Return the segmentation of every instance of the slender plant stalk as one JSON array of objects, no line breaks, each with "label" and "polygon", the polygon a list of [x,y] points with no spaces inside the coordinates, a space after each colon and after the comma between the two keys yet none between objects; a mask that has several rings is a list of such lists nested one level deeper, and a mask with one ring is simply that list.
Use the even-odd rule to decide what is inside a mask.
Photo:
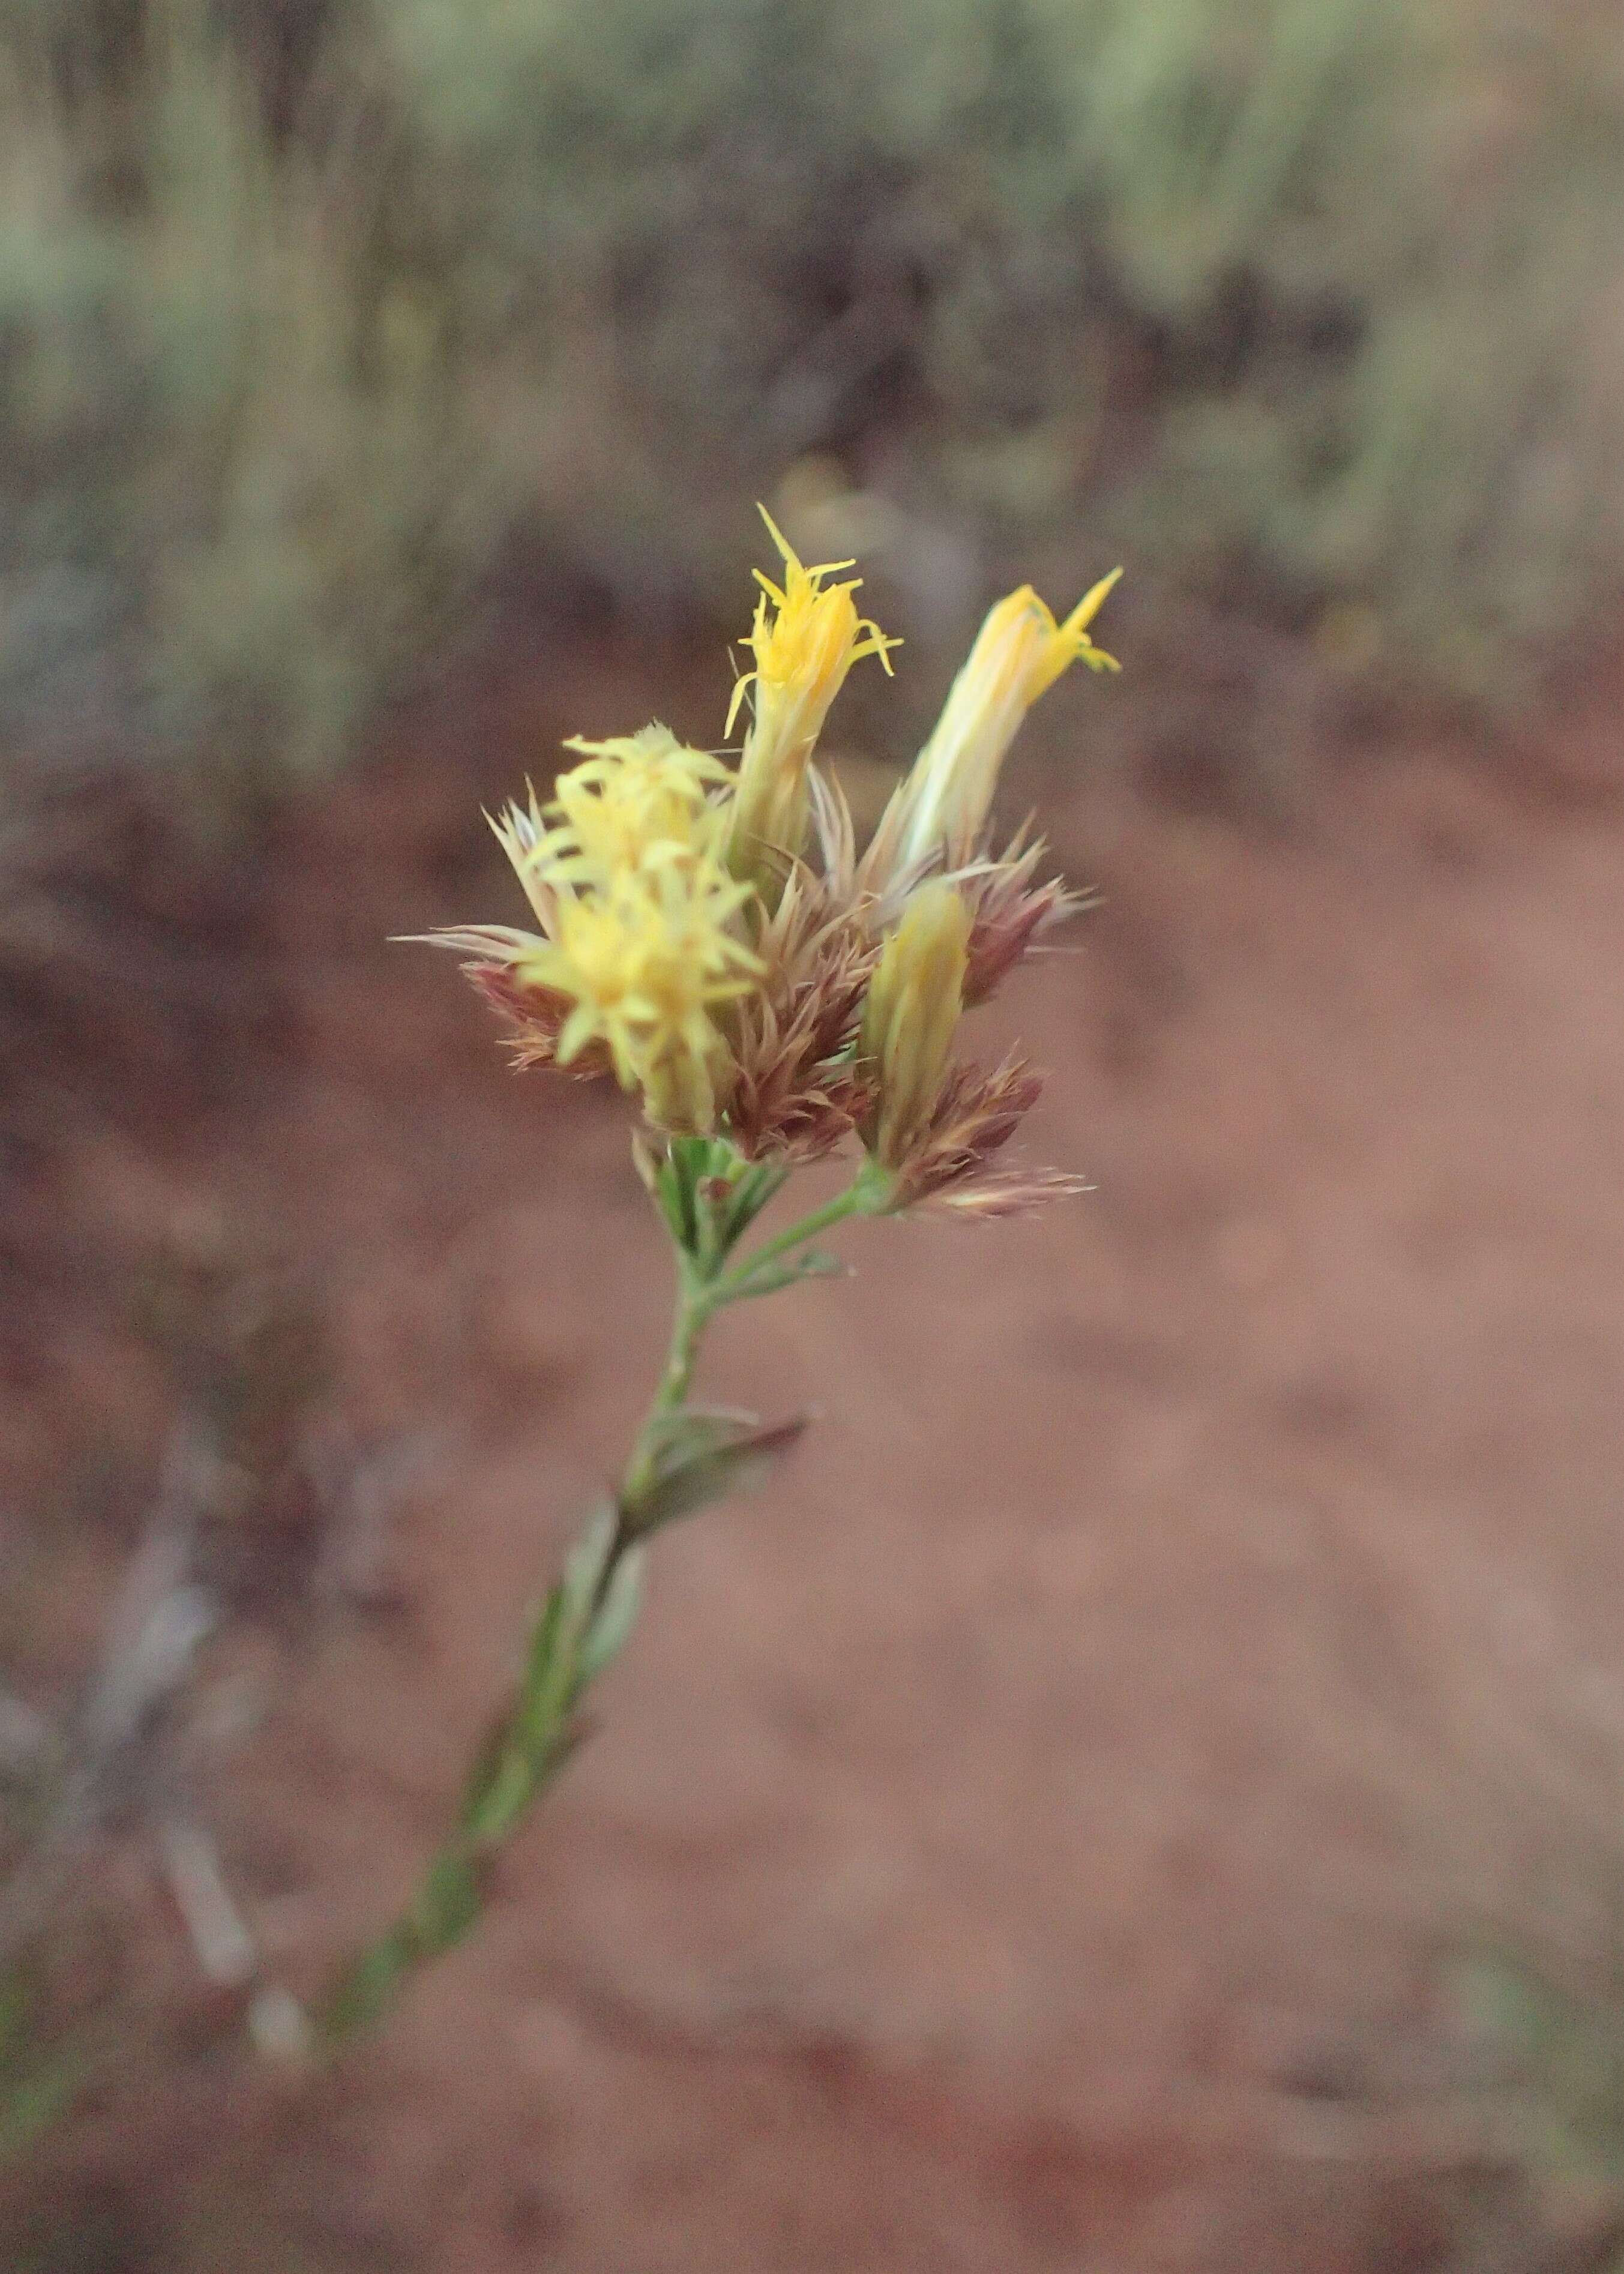
[{"label": "slender plant stalk", "polygon": [[884,1177],[876,1175],[868,1161],[852,1185],[821,1208],[808,1213],[781,1233],[760,1245],[735,1270],[724,1276],[717,1284],[713,1307],[763,1291],[754,1284],[768,1269],[857,1214],[867,1212],[882,1190]]},{"label": "slender plant stalk", "polygon": [[726,1491],[744,1466],[743,1456],[787,1442],[796,1429],[718,1436],[688,1402],[705,1329],[719,1309],[793,1284],[829,1265],[808,1252],[810,1242],[853,1216],[875,1211],[883,1190],[867,1163],[848,1188],[763,1243],[731,1270],[726,1266],[733,1241],[702,1201],[681,1231],[665,1209],[676,1254],[676,1297],[666,1362],[613,1500],[589,1520],[536,1618],[514,1696],[476,1759],[463,1790],[457,1825],[428,1864],[411,1901],[390,1927],[349,1965],[317,2019],[320,2039],[329,2050],[382,2018],[417,1969],[461,1942],[480,1916],[492,1864],[586,1732],[576,1713],[582,1696],[626,1640],[638,1610],[643,1541],[662,1523]]},{"label": "slender plant stalk", "polygon": [[[687,1399],[703,1335],[714,1306],[704,1299],[685,1255],[677,1251],[678,1283],[672,1331],[665,1369],[628,1458],[618,1499],[620,1509],[635,1508],[647,1493],[653,1474],[659,1421],[681,1407]],[[632,1526],[622,1526],[629,1534]]]}]

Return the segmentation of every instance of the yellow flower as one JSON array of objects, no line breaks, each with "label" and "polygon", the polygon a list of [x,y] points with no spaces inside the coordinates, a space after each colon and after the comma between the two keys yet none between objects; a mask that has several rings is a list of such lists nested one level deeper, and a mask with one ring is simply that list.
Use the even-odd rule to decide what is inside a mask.
[{"label": "yellow flower", "polygon": [[564,747],[583,754],[583,762],[559,777],[545,817],[537,811],[533,793],[528,816],[511,807],[497,832],[529,892],[532,877],[556,891],[605,890],[615,877],[642,866],[650,856],[719,855],[726,824],[725,811],[707,793],[728,782],[728,772],[716,757],[682,746],[667,728],[656,723],[634,734],[596,742],[576,738]]},{"label": "yellow flower", "polygon": [[896,1171],[906,1164],[929,1126],[948,1072],[953,1040],[962,1011],[971,921],[966,904],[951,885],[938,879],[926,884],[910,897],[898,926],[885,943],[868,990],[861,1027],[859,1055],[877,1069],[879,1099],[863,1134],[869,1149],[884,1167]]},{"label": "yellow flower", "polygon": [[1060,623],[1031,586],[1024,586],[994,606],[951,689],[935,730],[883,814],[869,858],[871,875],[892,877],[939,853],[954,867],[972,857],[988,818],[1003,760],[1028,709],[1074,661],[1080,659],[1096,671],[1118,669],[1116,659],[1094,646],[1086,630],[1122,572],[1118,568],[1095,584],[1066,620]]},{"label": "yellow flower", "polygon": [[565,1067],[592,1043],[603,1043],[623,1088],[642,1090],[650,1119],[669,1130],[713,1130],[733,1079],[733,1061],[711,1013],[715,1007],[756,986],[761,961],[728,928],[750,890],[733,881],[713,859],[658,848],[641,868],[617,873],[605,890],[563,895],[558,906],[554,935],[515,966],[516,983],[553,991],[573,1005],[558,1034],[555,1061]]},{"label": "yellow flower", "polygon": [[510,805],[493,826],[541,922],[543,937],[492,934],[484,958],[500,974],[503,999],[547,1006],[547,1058],[563,1067],[588,1054],[605,1058],[626,1089],[641,1089],[650,1120],[673,1130],[713,1129],[735,1071],[712,1010],[757,984],[761,960],[743,943],[741,913],[753,889],[730,876],[723,862],[728,805],[710,794],[730,779],[715,757],[681,746],[665,727],[651,726],[629,737],[568,743],[583,761],[559,778],[551,804]]},{"label": "yellow flower", "polygon": [[748,689],[751,692],[752,717],[739,769],[729,856],[735,873],[754,878],[771,892],[778,881],[763,847],[798,856],[805,841],[808,814],[807,768],[829,710],[853,662],[874,654],[890,674],[889,649],[901,643],[887,637],[870,620],[860,619],[852,596],[861,580],[825,586],[822,580],[853,564],[846,561],[805,568],[763,507],[762,516],[785,563],[782,587],[756,571],[763,590],[748,639],[756,666],[735,684],[725,732],[730,733]]}]

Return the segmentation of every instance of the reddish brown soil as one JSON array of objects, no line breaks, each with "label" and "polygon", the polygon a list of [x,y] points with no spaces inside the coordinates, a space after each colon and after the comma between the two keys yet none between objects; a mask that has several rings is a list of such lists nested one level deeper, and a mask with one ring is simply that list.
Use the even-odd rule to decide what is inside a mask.
[{"label": "reddish brown soil", "polygon": [[[62,2266],[632,2270],[1391,2269],[1438,2265],[1470,2189],[1451,2146],[1430,1959],[1485,1916],[1566,1948],[1594,1949],[1618,1887],[1611,1814],[1624,1709],[1619,1509],[1624,1467],[1624,831],[1607,801],[1526,797],[1443,756],[1327,778],[1284,831],[1172,816],[1096,785],[1048,812],[1062,855],[1106,903],[989,1017],[1054,1069],[1026,1149],[1092,1175],[1094,1194],[1014,1226],[868,1225],[842,1241],[856,1272],[721,1323],[704,1380],[726,1401],[823,1415],[777,1486],[663,1540],[642,1630],[605,1689],[603,1728],[507,1862],[489,1925],[334,2076],[275,2094],[195,2063],[90,2107],[50,2150],[61,2219],[82,2218],[84,2174],[126,2207],[123,2242]],[[508,1073],[450,964],[381,944],[388,932],[515,912],[476,812],[561,730],[604,719],[604,693],[556,683],[461,728],[476,757],[401,757],[314,807],[274,861],[258,922],[274,1028],[211,1097],[145,1096],[72,1156],[54,1196],[93,1246],[101,1224],[251,1193],[330,1289],[351,1412],[372,1440],[413,1434],[425,1464],[383,1547],[393,1616],[350,1617],[283,1658],[274,1713],[216,1783],[215,1822],[240,1894],[280,1968],[306,1989],[348,1940],[383,1923],[444,1822],[461,1762],[500,1693],[533,1590],[625,1439],[658,1357],[665,1270],[613,1096]],[[105,1438],[154,1436],[164,1392],[89,1311],[13,1398],[7,1442],[19,1493]],[[22,1653],[37,1696],[90,1648],[110,1565],[57,1538],[56,1609]]]}]

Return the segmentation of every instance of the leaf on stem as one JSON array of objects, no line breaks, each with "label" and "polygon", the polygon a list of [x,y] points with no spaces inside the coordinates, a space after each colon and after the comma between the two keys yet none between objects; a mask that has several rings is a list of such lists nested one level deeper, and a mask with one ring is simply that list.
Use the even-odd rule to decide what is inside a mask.
[{"label": "leaf on stem", "polygon": [[726,1209],[722,1228],[724,1237],[723,1255],[724,1259],[770,1201],[784,1187],[793,1171],[786,1164],[775,1163],[759,1163],[749,1167],[733,1191]]},{"label": "leaf on stem", "polygon": [[577,1660],[577,1687],[584,1688],[607,1667],[628,1640],[641,1606],[643,1560],[641,1550],[633,1547],[623,1555],[616,1567],[598,1608],[581,1643]]},{"label": "leaf on stem", "polygon": [[752,1299],[817,1277],[850,1276],[852,1267],[826,1251],[811,1249],[790,1259],[771,1261],[752,1269],[748,1260],[723,1297],[726,1303]]},{"label": "leaf on stem", "polygon": [[669,1157],[656,1166],[650,1188],[673,1239],[680,1252],[688,1255],[694,1252],[695,1227],[691,1208],[692,1193],[685,1188],[673,1160]]},{"label": "leaf on stem", "polygon": [[688,1406],[663,1418],[655,1435],[648,1484],[625,1510],[627,1520],[640,1538],[738,1489],[749,1487],[798,1441],[811,1418],[803,1414],[776,1424],[763,1425],[755,1415],[731,1410]]},{"label": "leaf on stem", "polygon": [[387,2010],[400,1984],[420,1954],[410,1919],[401,1921],[357,1955],[342,1977],[322,2015],[323,2033],[330,2043],[339,2042],[354,2030],[375,2023]]},{"label": "leaf on stem", "polygon": [[[605,1570],[614,1548],[619,1526],[618,1511],[613,1502],[607,1501],[598,1509],[567,1558],[560,1585],[572,1650],[588,1623],[602,1587]],[[538,1632],[537,1648],[542,1640]]]}]

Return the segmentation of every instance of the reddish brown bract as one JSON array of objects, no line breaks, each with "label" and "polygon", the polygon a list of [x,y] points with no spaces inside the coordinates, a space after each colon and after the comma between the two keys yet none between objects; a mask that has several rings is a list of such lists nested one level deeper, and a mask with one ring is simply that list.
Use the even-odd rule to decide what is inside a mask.
[{"label": "reddish brown bract", "polygon": [[972,913],[972,927],[964,998],[967,1009],[987,1001],[1043,932],[1067,920],[1083,903],[1058,877],[1034,885],[1032,878],[1047,849],[1041,839],[1026,845],[1023,829],[999,861],[984,860],[963,874],[959,887]]},{"label": "reddish brown bract", "polygon": [[[557,1065],[556,1050],[560,1034],[574,1006],[570,999],[558,991],[523,983],[510,967],[470,961],[462,966],[471,984],[497,1015],[505,1030],[502,1039],[511,1053],[515,1070]],[[593,1043],[580,1050],[567,1067],[560,1069],[575,1079],[590,1079],[612,1071],[608,1052],[601,1043]]]},{"label": "reddish brown bract", "polygon": [[738,1076],[727,1105],[727,1129],[748,1157],[774,1156],[802,1163],[825,1156],[850,1135],[873,1101],[873,1081],[853,1055],[863,997],[877,952],[863,908],[838,901],[824,881],[800,868],[791,876],[778,909],[763,927],[756,942],[766,968],[759,990],[733,1005],[726,1028]]},{"label": "reddish brown bract", "polygon": [[1043,1077],[1026,1060],[1013,1054],[990,1072],[970,1064],[959,1064],[948,1074],[929,1121],[910,1156],[898,1170],[898,1203],[908,1207],[979,1179],[992,1156],[1005,1144],[1041,1093]]}]

